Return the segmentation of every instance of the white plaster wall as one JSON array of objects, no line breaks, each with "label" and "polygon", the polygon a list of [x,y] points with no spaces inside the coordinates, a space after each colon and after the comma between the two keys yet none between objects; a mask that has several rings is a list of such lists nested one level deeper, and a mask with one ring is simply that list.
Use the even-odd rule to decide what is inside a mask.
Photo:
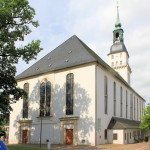
[{"label": "white plaster wall", "polygon": [[[130,73],[127,66],[128,64],[128,58],[129,60],[127,53],[125,52],[118,52],[120,53],[116,53],[109,55],[109,65],[117,71],[124,79],[125,80],[130,84]],[[113,54],[114,58],[112,60],[112,56]],[[112,61],[114,64],[114,66],[112,66]],[[122,61],[122,64],[120,64],[120,61]],[[118,62],[118,64],[115,63]]]},{"label": "white plaster wall", "polygon": [[[46,143],[46,140],[50,140],[51,143],[56,144],[60,144],[60,125],[57,123],[50,123],[46,124],[46,123],[44,124],[43,122],[42,137],[42,141],[41,141],[42,143]],[[36,143],[40,143],[40,131],[41,126],[38,124],[33,124],[31,131],[31,143],[35,144]]]},{"label": "white plaster wall", "polygon": [[122,67],[124,68],[115,68],[115,72],[116,70],[123,78],[123,79],[129,83],[128,76],[128,68],[126,67]]},{"label": "white plaster wall", "polygon": [[[110,95],[114,94],[112,93],[113,91],[112,92],[111,82],[112,82],[109,77],[108,73],[106,72],[98,66],[97,67],[97,120],[99,117],[101,121],[100,128],[101,130],[96,132],[97,134],[97,145],[101,144],[105,144],[104,135],[104,130],[107,129],[109,123],[113,113],[113,108],[112,110],[113,105],[113,101],[111,100],[109,99],[111,99]],[[108,114],[105,114],[104,111],[104,76],[107,76],[108,84],[108,94],[109,92],[108,99]]]},{"label": "white plaster wall", "polygon": [[117,134],[117,140],[113,140],[113,144],[123,144],[124,142],[124,134],[123,130],[113,130],[112,134],[113,132],[113,134]]},{"label": "white plaster wall", "polygon": [[[86,139],[85,144],[95,145],[95,64],[92,65],[85,65],[81,67],[72,68],[61,71],[57,71],[55,72],[37,76],[34,78],[29,78],[24,80],[18,81],[18,86],[22,89],[25,83],[29,83],[29,117],[32,121],[31,136],[31,143],[35,143],[39,142],[40,130],[40,118],[38,118],[39,114],[39,101],[40,97],[39,88],[41,83],[47,80],[51,82],[52,86],[52,117],[47,119],[43,120],[42,141],[43,143],[49,137],[53,143],[60,143],[60,131],[59,118],[64,117],[71,117],[65,115],[66,109],[65,110],[66,98],[66,76],[69,72],[74,74],[74,114],[70,116],[80,117],[78,124],[78,144],[80,144],[83,138]],[[18,125],[17,121],[22,119],[22,111],[23,101],[19,100],[17,103],[12,105],[14,111],[10,115],[10,134],[9,139],[10,143],[18,143]],[[57,124],[54,130],[53,124]],[[53,135],[55,131],[55,137]]]},{"label": "white plaster wall", "polygon": [[[113,88],[113,83],[116,82],[116,117],[121,117],[120,114],[120,87],[122,87],[122,93],[123,91],[122,100],[123,104],[121,105],[123,106],[122,111],[123,114],[122,115],[123,118],[126,118],[126,89],[128,93],[127,99],[128,103],[127,115],[127,119],[130,119],[130,94],[136,95],[135,96],[135,97],[141,100],[141,99],[137,94],[132,91],[113,76],[107,71],[102,68],[101,66],[97,66],[97,119],[100,118],[101,120],[101,125],[100,123],[101,129],[100,133],[99,131],[95,132],[97,133],[96,138],[97,136],[97,145],[102,144],[108,143],[112,143],[113,141],[111,140],[113,135],[112,134],[114,133],[109,132],[108,135],[109,136],[108,140],[105,140],[104,137],[104,132],[107,128],[109,124],[111,119],[114,115],[114,107]],[[108,112],[106,115],[104,112],[104,78],[106,75],[108,82]],[[133,116],[134,114],[134,102],[133,104]],[[135,109],[137,109],[137,105],[135,105]],[[137,120],[136,118],[135,120]],[[139,111],[138,112],[139,114]]]},{"label": "white plaster wall", "polygon": [[[124,139],[124,130],[122,129],[118,130],[108,130],[108,143],[117,144],[125,144]],[[113,140],[113,134],[117,133],[115,134],[117,134],[117,140]]]},{"label": "white plaster wall", "polygon": [[[126,66],[128,63],[128,57],[126,52],[118,52],[120,53],[116,53],[109,55],[109,65],[112,67],[122,66]],[[116,65],[116,61],[118,61],[118,65]],[[122,61],[122,65],[120,65],[120,61]],[[112,62],[114,62],[114,66],[112,66]],[[114,58],[112,60],[112,56],[113,54]],[[122,53],[122,58],[120,54]]]},{"label": "white plaster wall", "polygon": [[19,136],[19,125],[18,120],[22,117],[21,112],[22,114],[22,109],[20,109],[20,108],[22,104],[22,100],[20,100],[16,103],[12,104],[13,111],[10,113],[9,126],[9,143],[12,144],[18,144]]}]

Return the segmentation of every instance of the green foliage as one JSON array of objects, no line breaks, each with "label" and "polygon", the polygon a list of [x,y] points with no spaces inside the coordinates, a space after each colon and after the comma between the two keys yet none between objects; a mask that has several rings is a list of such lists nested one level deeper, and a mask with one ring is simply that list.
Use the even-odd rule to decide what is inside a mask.
[{"label": "green foliage", "polygon": [[0,137],[5,135],[5,131],[3,127],[4,124],[2,122],[2,125],[0,127]]},{"label": "green foliage", "polygon": [[142,122],[140,125],[140,128],[144,130],[150,130],[150,102],[144,110],[145,115],[141,118]]},{"label": "green foliage", "polygon": [[37,54],[43,49],[41,48],[40,47],[40,42],[39,40],[35,41],[33,41],[25,46],[18,47],[16,46],[16,42],[20,41],[24,41],[24,37],[32,32],[30,28],[31,26],[35,27],[39,27],[38,21],[34,21],[35,11],[29,4],[30,3],[26,0],[0,0],[0,124],[5,118],[12,109],[11,110],[10,104],[14,103],[15,102],[20,98],[23,96],[27,96],[26,92],[24,90],[17,87],[17,83],[15,78],[16,70],[15,64],[17,64],[20,57],[21,59],[27,63],[31,60],[36,58]]}]

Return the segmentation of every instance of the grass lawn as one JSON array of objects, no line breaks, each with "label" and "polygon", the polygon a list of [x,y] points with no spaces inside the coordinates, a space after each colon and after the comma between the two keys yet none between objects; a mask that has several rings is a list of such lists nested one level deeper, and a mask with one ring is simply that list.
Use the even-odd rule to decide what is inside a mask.
[{"label": "grass lawn", "polygon": [[[27,146],[13,145],[9,146],[6,146],[10,149],[8,150],[46,150],[46,148],[39,148]],[[53,150],[55,149],[50,149]]]}]

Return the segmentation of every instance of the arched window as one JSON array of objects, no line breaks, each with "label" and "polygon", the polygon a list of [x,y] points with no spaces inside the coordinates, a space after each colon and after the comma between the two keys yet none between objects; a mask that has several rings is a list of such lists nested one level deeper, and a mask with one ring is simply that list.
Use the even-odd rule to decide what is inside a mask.
[{"label": "arched window", "polygon": [[114,86],[113,90],[114,88],[114,116],[116,116],[116,84],[115,81],[113,86]]},{"label": "arched window", "polygon": [[40,116],[44,116],[44,110],[45,96],[45,83],[42,83],[40,87]]},{"label": "arched window", "polygon": [[50,116],[50,111],[51,97],[51,83],[49,82],[45,83],[43,82],[40,87],[40,115],[41,117],[46,116]]},{"label": "arched window", "polygon": [[46,84],[46,116],[49,116],[50,114],[50,109],[51,95],[51,84],[52,83],[48,82]]},{"label": "arched window", "polygon": [[[24,97],[23,100],[23,118],[28,118],[28,100],[29,102],[28,97],[26,98]],[[24,84],[24,89],[27,93],[27,97],[28,96],[29,90],[29,84],[27,83]]]},{"label": "arched window", "polygon": [[128,91],[126,89],[126,118],[128,118]]},{"label": "arched window", "polygon": [[72,115],[73,113],[73,97],[74,83],[74,75],[71,73],[67,75],[66,80],[66,115]]},{"label": "arched window", "polygon": [[131,92],[130,97],[130,119],[133,120],[133,94]]},{"label": "arched window", "polygon": [[120,87],[120,117],[124,116],[122,115],[123,113],[123,109],[122,111],[123,107],[123,96],[122,87]]},{"label": "arched window", "polygon": [[107,77],[105,75],[104,80],[104,101],[105,107],[103,108],[105,108],[104,112],[106,113],[104,114],[107,114],[108,108],[108,87],[107,83],[108,85],[107,81]]}]

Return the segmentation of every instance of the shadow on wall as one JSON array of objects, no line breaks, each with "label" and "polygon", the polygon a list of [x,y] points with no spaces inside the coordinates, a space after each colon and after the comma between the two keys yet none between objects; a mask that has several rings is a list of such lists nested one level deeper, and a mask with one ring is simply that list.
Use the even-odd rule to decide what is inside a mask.
[{"label": "shadow on wall", "polygon": [[[91,144],[90,137],[94,138],[95,134],[94,130],[95,128],[95,121],[93,117],[92,118],[92,113],[94,113],[95,115],[94,106],[92,110],[90,108],[92,104],[92,99],[84,88],[80,87],[80,84],[76,83],[74,85],[74,114],[69,116],[70,117],[74,116],[75,117],[79,117],[78,126],[78,143],[82,145],[83,140],[85,140],[85,144]],[[44,117],[43,122],[42,139],[42,143],[45,143],[46,139],[50,139],[52,143],[60,144],[60,123],[59,118],[66,117],[66,106],[66,83],[61,87],[60,85],[56,84],[52,87],[52,98],[51,96],[52,104],[51,110],[52,114],[52,119],[49,118],[45,119]],[[32,121],[33,119],[33,124],[37,124],[32,128],[31,134],[33,142],[34,143],[38,143],[40,140],[40,125],[41,121],[37,118],[39,115],[39,99],[40,93],[39,89],[40,85],[40,81],[38,80],[33,88],[34,89],[31,89],[29,84],[30,91],[29,104],[29,117],[31,116]],[[20,114],[18,114],[14,123],[14,127],[17,128],[16,123],[17,125],[17,121],[22,118],[20,118]],[[18,132],[16,132],[14,136],[18,136]]]},{"label": "shadow on wall", "polygon": [[[78,143],[81,144],[82,144],[82,140],[85,140],[86,144],[91,144],[89,140],[90,136],[91,136],[94,138],[95,134],[95,132],[93,136],[91,135],[94,131],[95,125],[95,121],[93,117],[92,118],[92,114],[95,114],[94,108],[92,109],[90,109],[93,102],[88,93],[85,89],[80,86],[80,84],[76,83],[74,85],[74,112],[73,116],[75,117],[79,117],[78,128]],[[64,84],[61,88],[60,85],[56,84],[54,87],[53,94],[53,112],[54,120],[59,121],[59,118],[66,117],[66,96],[66,84]],[[71,114],[70,117],[72,116]]]},{"label": "shadow on wall", "polygon": [[[38,119],[35,117],[38,117],[39,101],[39,90],[40,82],[38,79],[34,87],[33,88],[32,90],[30,84],[29,85],[29,90],[31,94],[29,95],[29,99],[28,112],[29,112],[28,114],[29,120],[34,120]],[[26,120],[28,119],[24,119],[22,118],[23,114],[23,104],[22,102],[22,107],[18,107],[18,109],[22,109],[20,110],[21,114],[17,114],[15,119],[14,120],[13,126],[16,130],[15,129],[16,133],[15,131],[14,136],[16,136],[16,139],[18,139],[18,143],[20,141],[19,132],[21,132],[19,127],[19,123],[18,121],[22,120]],[[16,105],[18,104],[17,102]]]},{"label": "shadow on wall", "polygon": [[[88,92],[83,88],[81,88],[79,84],[75,84],[75,102],[75,113],[80,117],[79,122],[78,134],[80,137],[79,141],[78,141],[81,145],[84,140],[85,140],[85,144],[91,144],[91,141],[89,141],[90,137],[92,137],[94,142],[95,132],[94,133],[95,125],[95,109],[94,99],[93,99],[90,97]],[[94,103],[94,107],[90,107],[93,105]],[[94,119],[93,117],[94,115]]]},{"label": "shadow on wall", "polygon": [[[19,121],[21,117],[20,113],[19,115],[17,115],[15,120],[14,121],[13,127],[16,129],[14,135],[16,138],[16,140],[17,138],[19,142],[19,128],[18,121]],[[16,104],[17,104],[17,103],[16,102]],[[22,109],[21,110],[22,112]]]}]

